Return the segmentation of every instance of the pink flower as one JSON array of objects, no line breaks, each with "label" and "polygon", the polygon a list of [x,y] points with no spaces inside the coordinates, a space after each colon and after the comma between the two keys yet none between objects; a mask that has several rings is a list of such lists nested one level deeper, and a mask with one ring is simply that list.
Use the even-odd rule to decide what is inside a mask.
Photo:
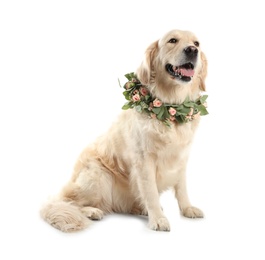
[{"label": "pink flower", "polygon": [[188,112],[188,116],[192,116],[194,111],[193,107],[192,109],[191,107],[189,114]]},{"label": "pink flower", "polygon": [[193,115],[192,118],[192,119],[196,119],[199,118],[201,112],[199,111],[198,113]]},{"label": "pink flower", "polygon": [[163,104],[162,103],[159,99],[156,98],[153,102],[153,106],[155,107],[159,107]]},{"label": "pink flower", "polygon": [[190,121],[192,120],[192,116],[191,115],[187,115],[186,118],[187,119]]},{"label": "pink flower", "polygon": [[140,100],[140,98],[139,94],[136,94],[132,96],[133,101],[136,102]]},{"label": "pink flower", "polygon": [[175,112],[177,112],[174,108],[170,107],[168,111],[172,117],[173,116],[177,113]]},{"label": "pink flower", "polygon": [[140,88],[140,93],[144,96],[145,96],[149,93],[147,88],[143,87]]}]

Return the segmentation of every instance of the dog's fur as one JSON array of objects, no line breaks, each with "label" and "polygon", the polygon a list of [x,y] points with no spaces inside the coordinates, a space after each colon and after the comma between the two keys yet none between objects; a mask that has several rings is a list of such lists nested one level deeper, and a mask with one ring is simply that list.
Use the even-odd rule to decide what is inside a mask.
[{"label": "dog's fur", "polygon": [[[203,217],[202,211],[192,206],[187,195],[185,176],[186,166],[190,148],[194,133],[199,123],[199,118],[187,123],[181,124],[174,122],[170,128],[156,119],[149,118],[147,114],[143,114],[131,109],[122,112],[118,119],[111,127],[107,133],[99,138],[82,152],[74,168],[72,178],[57,197],[42,207],[41,216],[54,227],[66,232],[84,229],[90,223],[90,219],[100,220],[104,214],[117,212],[148,215],[149,227],[154,230],[170,231],[170,225],[164,214],[159,202],[159,195],[164,191],[172,187],[174,189],[181,213],[186,217],[192,218]],[[207,71],[207,63],[204,53],[195,44],[197,38],[190,32],[177,30],[173,30],[147,48],[145,58],[137,71],[137,75],[142,84],[146,85],[152,94],[163,102],[175,104],[182,103],[187,97],[193,100],[197,99],[201,91],[205,91],[205,79]],[[177,66],[185,61],[184,49],[192,45],[197,48],[198,52],[194,75],[191,81],[187,82],[171,77],[164,67],[168,62]],[[174,37],[179,41],[173,44],[168,41]]]}]

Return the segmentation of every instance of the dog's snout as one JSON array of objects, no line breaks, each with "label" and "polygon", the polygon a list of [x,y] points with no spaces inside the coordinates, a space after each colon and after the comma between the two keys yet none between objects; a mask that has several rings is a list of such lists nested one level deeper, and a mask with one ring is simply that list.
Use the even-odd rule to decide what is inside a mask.
[{"label": "dog's snout", "polygon": [[198,49],[194,46],[189,46],[184,49],[185,54],[189,57],[196,57],[198,52]]}]

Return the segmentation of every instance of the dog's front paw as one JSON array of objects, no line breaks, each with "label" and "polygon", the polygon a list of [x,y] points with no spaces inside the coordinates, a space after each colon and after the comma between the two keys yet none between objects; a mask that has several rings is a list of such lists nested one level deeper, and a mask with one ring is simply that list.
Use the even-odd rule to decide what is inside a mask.
[{"label": "dog's front paw", "polygon": [[167,218],[163,217],[161,217],[156,219],[154,218],[150,219],[148,224],[149,228],[153,229],[151,230],[160,231],[170,231],[170,226],[168,221]]},{"label": "dog's front paw", "polygon": [[189,207],[185,208],[182,212],[183,216],[190,218],[203,218],[204,216],[203,212],[199,209],[195,207]]}]

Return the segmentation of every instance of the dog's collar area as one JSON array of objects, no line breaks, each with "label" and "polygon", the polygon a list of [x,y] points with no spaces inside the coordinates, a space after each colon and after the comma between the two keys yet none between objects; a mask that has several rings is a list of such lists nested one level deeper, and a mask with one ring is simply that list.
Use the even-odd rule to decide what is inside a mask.
[{"label": "dog's collar area", "polygon": [[194,75],[194,67],[193,63],[189,62],[184,64],[183,64],[179,66],[175,66],[171,64],[170,63],[166,64],[165,68],[168,73],[173,77],[186,82],[192,81],[191,80]]},{"label": "dog's collar area", "polygon": [[194,101],[186,99],[182,104],[170,104],[164,103],[156,97],[153,97],[146,86],[142,85],[136,75],[132,72],[125,75],[128,80],[128,82],[122,87],[126,90],[123,93],[127,101],[122,108],[125,110],[133,108],[140,113],[145,113],[149,115],[149,117],[161,121],[168,126],[175,122],[180,123],[187,123],[195,119],[200,116],[207,115],[208,113],[206,100],[209,95],[204,95],[200,97]]}]

